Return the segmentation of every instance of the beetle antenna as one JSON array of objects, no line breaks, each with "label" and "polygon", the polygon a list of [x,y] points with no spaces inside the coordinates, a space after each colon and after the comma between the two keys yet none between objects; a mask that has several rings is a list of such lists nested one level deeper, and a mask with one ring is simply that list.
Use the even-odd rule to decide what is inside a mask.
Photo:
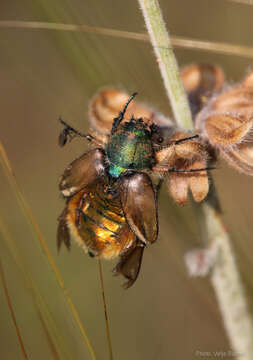
[{"label": "beetle antenna", "polygon": [[136,92],[134,92],[130,97],[125,105],[122,113],[121,113],[123,117],[125,113],[126,112],[127,108],[130,103],[138,93]]},{"label": "beetle antenna", "polygon": [[203,171],[214,170],[217,168],[215,167],[208,167],[204,168],[192,169],[187,170],[181,169],[176,169],[174,168],[168,169],[168,172],[184,173],[198,172]]},{"label": "beetle antenna", "polygon": [[196,138],[197,138],[200,136],[198,134],[188,137],[177,140],[173,142],[175,145],[179,144],[186,141]]},{"label": "beetle antenna", "polygon": [[121,121],[123,120],[125,112],[126,112],[127,108],[130,103],[134,98],[137,94],[137,92],[134,92],[129,98],[124,107],[122,112],[120,112],[117,118],[114,118],[114,119],[112,127],[111,133],[114,133],[116,130]]}]

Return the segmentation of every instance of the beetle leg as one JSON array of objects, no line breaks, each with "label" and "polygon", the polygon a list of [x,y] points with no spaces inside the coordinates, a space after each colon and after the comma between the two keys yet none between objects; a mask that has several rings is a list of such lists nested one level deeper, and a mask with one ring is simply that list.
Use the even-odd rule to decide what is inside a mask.
[{"label": "beetle leg", "polygon": [[87,197],[87,195],[88,194],[84,193],[81,198],[79,202],[78,206],[75,211],[76,211],[75,218],[75,224],[78,228],[80,226],[80,222],[81,218],[82,210],[84,206],[85,201]]},{"label": "beetle leg", "polygon": [[69,142],[76,136],[82,137],[89,141],[90,142],[94,143],[97,146],[103,146],[103,145],[96,137],[89,134],[84,134],[75,129],[68,124],[63,120],[62,120],[60,116],[59,120],[62,125],[64,125],[64,129],[61,132],[59,136],[59,144],[62,148],[66,143],[68,140]]},{"label": "beetle leg", "polygon": [[160,166],[158,165],[154,167],[153,170],[159,172],[159,171],[162,172],[180,173],[187,173],[198,172],[211,170],[215,170],[217,168],[213,167],[209,167],[189,169],[181,169],[171,168],[168,166]]},{"label": "beetle leg", "polygon": [[139,274],[141,266],[143,254],[145,246],[141,241],[138,241],[136,245],[127,252],[121,256],[121,258],[119,262],[114,269],[113,272],[117,275],[122,274],[128,281],[122,285],[126,289],[132,286],[136,280]]},{"label": "beetle leg", "polygon": [[57,232],[57,249],[59,253],[62,244],[63,242],[69,251],[70,249],[71,244],[70,241],[70,235],[68,227],[66,220],[66,217],[68,212],[67,208],[65,208],[62,213],[59,217],[58,220],[59,222]]}]

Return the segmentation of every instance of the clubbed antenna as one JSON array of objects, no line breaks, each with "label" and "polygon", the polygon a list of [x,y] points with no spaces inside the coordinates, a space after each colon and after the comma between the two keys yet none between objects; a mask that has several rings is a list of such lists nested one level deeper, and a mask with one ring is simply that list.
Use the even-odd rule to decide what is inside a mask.
[{"label": "clubbed antenna", "polygon": [[114,118],[114,119],[111,132],[113,134],[116,130],[121,121],[123,120],[125,112],[126,112],[127,108],[130,103],[138,93],[136,92],[134,92],[129,98],[124,107],[122,112],[120,112],[117,118]]}]

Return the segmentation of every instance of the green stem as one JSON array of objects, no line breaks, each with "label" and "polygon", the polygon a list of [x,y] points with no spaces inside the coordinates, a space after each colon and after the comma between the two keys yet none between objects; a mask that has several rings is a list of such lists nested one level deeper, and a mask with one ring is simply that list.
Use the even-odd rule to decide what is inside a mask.
[{"label": "green stem", "polygon": [[158,0],[139,0],[145,21],[157,59],[164,84],[172,106],[173,113],[177,123],[184,129],[192,129],[193,125],[191,113],[181,80],[176,58],[173,51],[170,38],[165,25],[159,5]]}]

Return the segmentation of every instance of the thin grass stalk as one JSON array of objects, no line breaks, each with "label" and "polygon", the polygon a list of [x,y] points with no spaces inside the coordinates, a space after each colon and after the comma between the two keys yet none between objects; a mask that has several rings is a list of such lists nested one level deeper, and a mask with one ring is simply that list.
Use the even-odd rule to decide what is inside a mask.
[{"label": "thin grass stalk", "polygon": [[[140,41],[150,42],[150,38],[148,34],[137,33],[113,29],[85,25],[67,24],[46,22],[26,21],[2,20],[0,23],[0,29],[4,29],[8,28],[13,29],[26,29],[60,31],[83,32],[125,39],[130,39]],[[221,54],[237,56],[253,59],[253,47],[247,46],[237,45],[219,42],[213,42],[175,36],[171,36],[171,44],[176,47],[194,50],[197,50],[214,53],[221,53]]]},{"label": "thin grass stalk", "polygon": [[2,285],[6,300],[10,313],[13,324],[14,325],[18,340],[24,359],[29,359],[22,339],[21,333],[18,326],[14,310],[13,309],[6,281],[3,267],[0,259],[0,277]]},{"label": "thin grass stalk", "polygon": [[63,291],[64,296],[70,309],[74,319],[77,324],[83,338],[89,350],[92,359],[96,360],[96,357],[94,349],[79,316],[78,312],[75,306],[72,301],[71,297],[69,296],[65,287],[64,282],[54,261],[50,251],[36,221],[28,204],[25,199],[24,195],[17,182],[6,152],[3,146],[0,141],[0,160],[5,174],[11,186],[25,217],[30,225],[32,230],[39,242],[44,253],[56,277],[58,283],[60,287]]},{"label": "thin grass stalk", "polygon": [[104,285],[102,268],[101,261],[102,260],[98,259],[99,273],[100,278],[101,290],[103,302],[105,319],[106,328],[107,340],[109,355],[109,359],[112,360],[113,360],[113,355],[111,338],[110,333],[109,322],[107,309],[107,305],[105,296]]},{"label": "thin grass stalk", "polygon": [[253,0],[228,0],[228,1],[237,3],[245,5],[253,5]]},{"label": "thin grass stalk", "polygon": [[[61,360],[59,356],[58,355],[56,348],[49,332],[44,319],[43,318],[41,313],[37,311],[38,316],[40,320],[42,327],[46,337],[47,342],[51,352],[52,358],[52,359],[57,360]],[[38,310],[37,307],[36,310]]]},{"label": "thin grass stalk", "polygon": [[[206,222],[206,233],[212,247],[216,249],[216,260],[211,273],[211,281],[215,291],[227,335],[234,351],[234,357],[245,360],[253,360],[253,325],[251,315],[249,311],[243,284],[236,264],[235,257],[229,236],[225,229],[220,213],[213,204],[217,203],[216,195],[214,188],[207,201],[200,205]],[[161,57],[162,66],[160,66],[161,74],[167,91],[173,105],[173,109],[177,114],[175,118],[177,122],[181,127],[186,129],[193,128],[193,123],[188,115],[185,117],[180,117],[182,109],[176,96],[183,96],[184,102],[186,95],[181,92],[182,84],[178,76],[173,77],[174,84],[172,90],[170,87],[171,76],[170,72],[178,74],[179,70],[170,44],[169,35],[166,30],[158,0],[139,0],[143,14],[156,56]],[[179,88],[171,97],[171,91],[178,87]],[[168,48],[161,53],[162,57],[160,55],[160,48]],[[188,104],[188,112],[190,111]]]},{"label": "thin grass stalk", "polygon": [[71,359],[71,355],[66,349],[64,340],[61,335],[57,328],[55,321],[49,310],[47,305],[41,295],[36,285],[31,277],[23,259],[19,252],[15,242],[12,237],[4,221],[0,218],[0,232],[8,250],[23,277],[25,287],[28,291],[32,299],[37,313],[39,318],[43,320],[42,326],[46,327],[49,338],[50,336],[50,341],[54,346],[59,358],[63,360]]}]

